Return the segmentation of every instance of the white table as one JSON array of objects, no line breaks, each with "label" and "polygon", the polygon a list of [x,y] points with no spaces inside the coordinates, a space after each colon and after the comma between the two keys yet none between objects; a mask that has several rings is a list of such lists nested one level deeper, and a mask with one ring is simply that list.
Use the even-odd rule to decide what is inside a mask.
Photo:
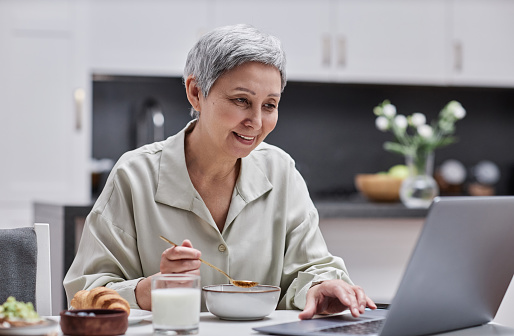
[{"label": "white table", "polygon": [[[278,310],[262,320],[254,321],[229,321],[221,320],[207,312],[201,313],[199,331],[199,336],[234,336],[257,335],[265,335],[251,329],[255,327],[287,322],[297,321],[298,317],[299,311],[285,310]],[[493,323],[486,325],[437,335],[460,336],[514,336],[514,329]],[[150,321],[144,321],[130,326],[125,335],[153,336],[153,329]],[[59,317],[51,317],[53,319],[58,321]],[[59,329],[58,335],[62,335]]]}]

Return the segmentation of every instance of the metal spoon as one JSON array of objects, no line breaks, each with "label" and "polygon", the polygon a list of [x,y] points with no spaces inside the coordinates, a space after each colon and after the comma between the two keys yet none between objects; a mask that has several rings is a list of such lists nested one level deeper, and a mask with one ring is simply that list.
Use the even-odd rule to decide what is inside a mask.
[{"label": "metal spoon", "polygon": [[[245,280],[236,280],[232,279],[229,275],[222,270],[208,262],[200,258],[199,259],[200,261],[218,271],[227,277],[234,286],[245,288],[250,288],[255,286],[259,284],[258,283],[253,281]],[[172,245],[176,247],[177,246],[179,246],[161,235],[160,238]]]}]

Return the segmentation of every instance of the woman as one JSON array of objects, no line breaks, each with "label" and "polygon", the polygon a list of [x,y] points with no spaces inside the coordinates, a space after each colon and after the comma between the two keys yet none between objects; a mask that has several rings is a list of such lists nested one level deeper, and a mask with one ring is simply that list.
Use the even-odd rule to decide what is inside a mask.
[{"label": "woman", "polygon": [[[285,56],[277,39],[245,24],[217,29],[203,36],[189,53],[184,72],[184,83],[194,119],[180,132],[164,141],[151,144],[124,154],[113,169],[105,187],[87,219],[77,255],[64,281],[69,301],[78,290],[106,286],[116,289],[135,308],[151,310],[150,287],[152,275],[159,273],[201,273],[202,285],[228,283],[224,276],[200,263],[200,255],[237,279],[247,279],[283,288],[278,309],[304,309],[299,318],[307,319],[318,313],[333,313],[349,308],[355,317],[364,312],[365,307],[375,308],[373,301],[367,297],[361,288],[352,284],[342,260],[329,254],[318,227],[318,214],[310,198],[304,181],[294,166],[294,162],[284,151],[262,142],[277,124],[279,100],[286,83]],[[183,245],[171,248],[160,239],[160,234]]]}]

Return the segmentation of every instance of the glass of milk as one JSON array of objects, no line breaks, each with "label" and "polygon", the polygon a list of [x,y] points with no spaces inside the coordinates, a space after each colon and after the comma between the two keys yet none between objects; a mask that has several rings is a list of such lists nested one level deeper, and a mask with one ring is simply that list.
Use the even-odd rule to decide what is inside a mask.
[{"label": "glass of milk", "polygon": [[188,274],[164,274],[152,276],[151,294],[153,321],[153,326],[155,334],[170,335],[189,335],[198,333],[199,319],[201,303],[201,297],[200,276]]}]

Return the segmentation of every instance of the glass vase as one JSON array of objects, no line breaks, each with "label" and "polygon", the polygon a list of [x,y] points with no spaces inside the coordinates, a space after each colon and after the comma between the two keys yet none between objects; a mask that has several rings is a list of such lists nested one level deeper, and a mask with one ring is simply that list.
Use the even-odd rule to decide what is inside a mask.
[{"label": "glass vase", "polygon": [[421,152],[414,155],[406,155],[406,164],[409,171],[409,175],[402,183],[400,190],[400,198],[403,204],[408,208],[428,208],[432,202],[432,201],[439,193],[439,189],[437,183],[433,177],[434,153],[432,152]]}]

